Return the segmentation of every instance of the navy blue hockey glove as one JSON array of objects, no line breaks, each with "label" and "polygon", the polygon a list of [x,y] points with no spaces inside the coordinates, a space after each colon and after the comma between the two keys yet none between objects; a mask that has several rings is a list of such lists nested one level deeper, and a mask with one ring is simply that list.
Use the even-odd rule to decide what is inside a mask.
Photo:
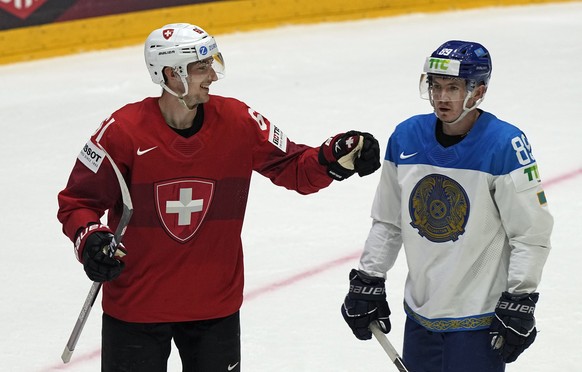
[{"label": "navy blue hockey glove", "polygon": [[108,251],[109,246],[114,236],[111,230],[105,225],[94,223],[80,231],[75,242],[75,251],[79,260],[83,263],[86,274],[92,281],[103,282],[112,280],[118,277],[123,269],[125,264],[115,257],[122,257],[126,254],[122,244],[117,245],[117,249],[114,257],[111,257]]},{"label": "navy blue hockey glove", "polygon": [[371,174],[380,168],[380,154],[378,141],[371,134],[357,131],[349,131],[330,138],[321,145],[318,156],[318,160],[320,164],[326,166],[328,175],[334,179],[340,181],[345,179],[357,172],[361,177]]},{"label": "navy blue hockey glove", "polygon": [[498,351],[502,358],[506,363],[510,363],[516,360],[520,354],[534,342],[537,332],[535,325],[534,313],[539,294],[537,293],[518,295],[513,295],[505,291],[496,306],[495,315],[490,327],[490,334],[492,335],[491,344],[492,348]]},{"label": "navy blue hockey glove", "polygon": [[372,321],[377,320],[382,332],[387,333],[391,330],[391,324],[389,318],[391,313],[386,299],[385,282],[384,278],[373,277],[352,268],[349,276],[350,282],[350,289],[341,307],[341,312],[344,319],[356,337],[361,340],[366,340],[371,339],[372,335],[369,326]]}]

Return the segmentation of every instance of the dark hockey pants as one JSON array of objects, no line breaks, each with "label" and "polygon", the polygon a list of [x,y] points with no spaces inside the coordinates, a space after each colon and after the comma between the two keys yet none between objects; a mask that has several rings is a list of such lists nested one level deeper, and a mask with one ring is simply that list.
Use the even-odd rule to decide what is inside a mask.
[{"label": "dark hockey pants", "polygon": [[408,370],[418,372],[505,372],[505,364],[497,353],[490,348],[490,337],[488,329],[472,331],[444,332],[431,332],[407,317],[405,328],[403,355],[403,360]]},{"label": "dark hockey pants", "polygon": [[131,323],[120,321],[103,313],[102,338],[102,372],[166,372],[168,359],[171,351],[171,341],[173,340],[179,352],[184,372],[227,371],[240,371],[240,319],[238,312],[228,317],[219,319],[199,321],[170,323]]}]

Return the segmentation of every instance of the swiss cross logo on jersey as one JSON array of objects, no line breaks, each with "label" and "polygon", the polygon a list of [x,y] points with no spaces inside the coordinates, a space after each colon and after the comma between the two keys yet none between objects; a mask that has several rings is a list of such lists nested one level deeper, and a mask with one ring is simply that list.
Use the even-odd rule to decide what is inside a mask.
[{"label": "swiss cross logo on jersey", "polygon": [[164,29],[162,32],[163,37],[167,40],[171,38],[174,32],[174,29]]},{"label": "swiss cross logo on jersey", "polygon": [[0,0],[0,8],[5,10],[10,13],[22,19],[26,19],[43,4],[48,0]]},{"label": "swiss cross logo on jersey", "polygon": [[163,182],[158,183],[154,185],[155,191],[155,199],[157,212],[163,227],[168,234],[174,239],[184,244],[193,237],[201,226],[211,204],[214,192],[215,181],[201,179],[183,179]]}]

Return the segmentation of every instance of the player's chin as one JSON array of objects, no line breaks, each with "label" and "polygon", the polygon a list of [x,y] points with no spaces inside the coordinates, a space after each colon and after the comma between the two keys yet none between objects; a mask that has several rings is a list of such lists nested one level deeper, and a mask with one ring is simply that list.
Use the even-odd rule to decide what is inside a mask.
[{"label": "player's chin", "polygon": [[435,112],[436,116],[442,120],[446,120],[447,116],[448,118],[447,112],[446,110],[436,109],[435,108]]},{"label": "player's chin", "polygon": [[200,103],[206,103],[209,101],[210,97],[210,92],[208,88],[202,88],[197,98]]}]

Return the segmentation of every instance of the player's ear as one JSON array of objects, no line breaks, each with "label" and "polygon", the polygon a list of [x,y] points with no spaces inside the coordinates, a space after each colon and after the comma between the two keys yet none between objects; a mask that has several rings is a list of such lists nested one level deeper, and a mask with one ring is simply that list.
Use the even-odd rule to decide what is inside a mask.
[{"label": "player's ear", "polygon": [[165,67],[164,67],[162,71],[164,78],[165,83],[168,83],[169,79],[177,77],[177,75],[174,70],[171,67],[167,66]]},{"label": "player's ear", "polygon": [[475,88],[473,94],[473,98],[478,99],[479,99],[483,98],[486,92],[487,88],[487,86],[485,85],[479,85],[479,86]]}]

